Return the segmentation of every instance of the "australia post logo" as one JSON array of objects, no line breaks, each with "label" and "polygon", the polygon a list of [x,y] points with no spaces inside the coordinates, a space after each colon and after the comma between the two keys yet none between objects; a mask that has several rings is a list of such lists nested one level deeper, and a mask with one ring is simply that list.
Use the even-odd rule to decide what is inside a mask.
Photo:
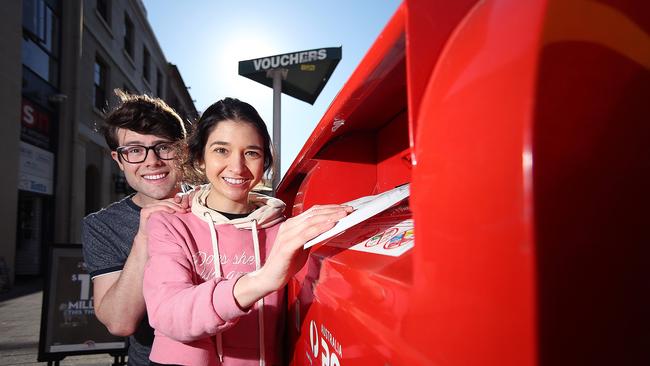
[{"label": "australia post logo", "polygon": [[319,49],[317,50],[312,50],[292,53],[261,58],[252,60],[253,66],[255,71],[259,71],[273,69],[281,67],[285,67],[298,64],[325,60],[327,57],[327,49]]},{"label": "australia post logo", "polygon": [[[310,365],[329,366],[341,366],[341,361],[343,358],[343,353],[341,343],[337,340],[332,332],[323,324],[320,325],[311,319],[309,327],[309,349],[306,355]],[[321,362],[318,362],[319,357]]]}]

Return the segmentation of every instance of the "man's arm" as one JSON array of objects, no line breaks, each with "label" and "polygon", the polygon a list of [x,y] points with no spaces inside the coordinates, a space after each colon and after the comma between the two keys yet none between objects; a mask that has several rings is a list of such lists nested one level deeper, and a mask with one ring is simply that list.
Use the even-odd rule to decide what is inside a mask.
[{"label": "man's arm", "polygon": [[139,229],[134,239],[131,251],[121,271],[98,276],[93,279],[94,308],[96,316],[107,328],[111,334],[119,336],[127,336],[133,334],[138,327],[145,313],[145,305],[142,290],[142,283],[144,268],[148,258],[147,245],[147,233],[146,224],[150,215],[156,211],[175,212],[185,212],[187,208],[173,202],[165,200],[144,207],[141,211]]},{"label": "man's arm", "polygon": [[99,276],[93,279],[93,288],[95,315],[107,328],[111,334],[118,336],[129,336],[135,332],[145,312],[145,305],[142,293],[142,280],[144,269],[147,259],[146,237],[142,237],[139,232],[134,239],[133,246],[122,271]]}]

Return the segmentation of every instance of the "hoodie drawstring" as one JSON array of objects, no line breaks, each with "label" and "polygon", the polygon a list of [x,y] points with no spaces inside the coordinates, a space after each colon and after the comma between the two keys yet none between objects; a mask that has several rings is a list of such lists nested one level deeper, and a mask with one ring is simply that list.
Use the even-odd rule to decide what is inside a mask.
[{"label": "hoodie drawstring", "polygon": [[[212,245],[213,251],[213,260],[215,271],[215,278],[222,277],[220,261],[220,257],[218,244],[215,226],[212,217],[208,211],[204,212],[204,216],[209,217],[210,221],[209,225]],[[217,332],[216,337],[216,344],[218,357],[221,364],[223,363],[223,349],[222,334]]]},{"label": "hoodie drawstring", "polygon": [[[264,299],[263,297],[257,301],[259,329],[260,362],[260,366],[265,366],[265,341],[264,332],[265,328],[264,323]],[[255,260],[256,266],[256,270],[259,270],[261,267],[261,259],[260,250],[257,227],[257,221],[252,219],[251,224],[254,247]]]},{"label": "hoodie drawstring", "polygon": [[[265,366],[265,339],[264,335],[265,331],[264,320],[264,297],[255,302],[258,310],[258,321],[260,354],[259,365],[261,366]],[[210,213],[206,211],[203,215],[210,219],[209,225],[213,252],[213,260],[215,271],[215,277],[222,277],[219,249],[214,221]],[[256,270],[261,269],[261,258],[259,240],[256,220],[252,220],[251,223],[252,236],[254,247]],[[217,352],[220,363],[223,363],[223,347],[222,334],[217,332],[216,337],[216,342]]]}]

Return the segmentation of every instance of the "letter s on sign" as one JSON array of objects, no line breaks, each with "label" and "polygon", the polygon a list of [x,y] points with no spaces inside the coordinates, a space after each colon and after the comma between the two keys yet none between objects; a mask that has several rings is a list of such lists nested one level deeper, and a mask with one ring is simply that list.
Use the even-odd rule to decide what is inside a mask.
[{"label": "letter s on sign", "polygon": [[34,108],[31,106],[27,104],[23,105],[23,116],[22,120],[28,125],[34,125],[35,121],[34,112]]}]

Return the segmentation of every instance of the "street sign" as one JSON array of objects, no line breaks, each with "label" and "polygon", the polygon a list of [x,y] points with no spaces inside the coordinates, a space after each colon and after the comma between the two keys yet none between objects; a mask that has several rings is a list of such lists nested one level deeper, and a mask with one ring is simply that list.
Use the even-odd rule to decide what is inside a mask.
[{"label": "street sign", "polygon": [[283,93],[308,103],[313,104],[329,79],[342,56],[342,46],[332,48],[322,48],[295,52],[242,61],[239,62],[239,75],[243,76],[272,88],[273,84],[273,78],[268,76],[268,72],[272,70],[283,70],[283,78],[281,88]]}]

